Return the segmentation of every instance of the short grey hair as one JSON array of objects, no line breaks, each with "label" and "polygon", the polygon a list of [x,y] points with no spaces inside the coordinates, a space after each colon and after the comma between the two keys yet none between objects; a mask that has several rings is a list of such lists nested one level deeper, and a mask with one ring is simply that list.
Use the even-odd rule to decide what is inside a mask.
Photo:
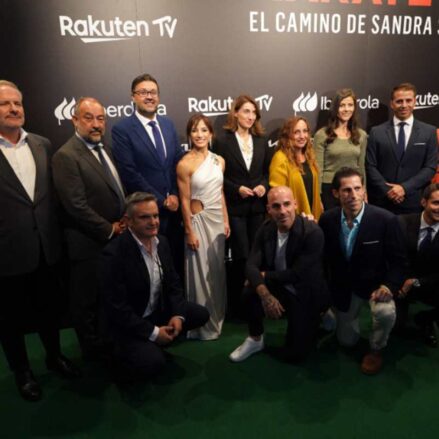
[{"label": "short grey hair", "polygon": [[149,202],[154,201],[157,205],[157,198],[152,194],[144,192],[135,192],[126,197],[125,202],[125,212],[128,217],[131,218],[133,213],[133,209],[136,204],[143,202]]}]

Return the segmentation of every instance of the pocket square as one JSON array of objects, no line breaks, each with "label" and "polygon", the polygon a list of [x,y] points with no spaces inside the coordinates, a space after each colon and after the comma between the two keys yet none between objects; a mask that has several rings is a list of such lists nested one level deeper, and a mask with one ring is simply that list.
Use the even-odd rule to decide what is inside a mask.
[{"label": "pocket square", "polygon": [[361,243],[364,245],[369,245],[376,244],[380,242],[379,240],[374,240],[376,241],[369,241]]},{"label": "pocket square", "polygon": [[417,142],[419,143],[414,143],[414,146],[422,146],[426,145],[426,142]]}]

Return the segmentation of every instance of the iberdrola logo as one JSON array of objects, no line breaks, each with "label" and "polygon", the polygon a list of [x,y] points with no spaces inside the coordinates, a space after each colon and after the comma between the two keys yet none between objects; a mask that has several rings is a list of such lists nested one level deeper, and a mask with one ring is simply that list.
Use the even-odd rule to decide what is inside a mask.
[{"label": "iberdrola logo", "polygon": [[296,115],[297,113],[310,112],[314,111],[317,108],[318,102],[317,92],[314,92],[313,96],[309,91],[306,95],[302,92],[298,98],[293,101],[292,107]]},{"label": "iberdrola logo", "polygon": [[55,116],[58,120],[58,124],[61,125],[61,121],[66,120],[71,120],[73,112],[74,107],[76,103],[76,101],[74,97],[73,97],[69,103],[65,97],[62,102],[55,108],[54,113]]}]

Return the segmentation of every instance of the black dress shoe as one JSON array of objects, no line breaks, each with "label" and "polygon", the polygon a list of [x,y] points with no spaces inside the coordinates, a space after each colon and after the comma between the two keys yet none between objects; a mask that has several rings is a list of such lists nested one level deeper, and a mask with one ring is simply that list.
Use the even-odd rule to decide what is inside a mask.
[{"label": "black dress shoe", "polygon": [[82,376],[80,369],[76,366],[68,359],[62,355],[54,358],[50,358],[46,360],[46,365],[48,369],[55,372],[62,377],[68,379],[73,379],[78,378]]},{"label": "black dress shoe", "polygon": [[25,400],[32,401],[37,401],[41,399],[42,395],[42,391],[39,385],[30,370],[19,372],[15,372],[15,379],[17,387],[21,395]]},{"label": "black dress shoe", "polygon": [[435,348],[438,346],[438,342],[434,326],[434,322],[429,319],[424,317],[421,312],[420,314],[415,315],[414,320],[417,326],[420,328],[422,336],[426,344],[430,347]]}]

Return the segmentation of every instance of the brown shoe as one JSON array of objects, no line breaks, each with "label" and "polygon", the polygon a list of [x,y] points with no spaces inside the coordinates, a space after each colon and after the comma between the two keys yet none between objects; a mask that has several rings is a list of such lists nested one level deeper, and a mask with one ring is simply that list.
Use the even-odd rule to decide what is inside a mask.
[{"label": "brown shoe", "polygon": [[366,354],[363,358],[361,366],[361,370],[364,374],[371,375],[375,375],[381,370],[383,361],[382,355],[380,351],[371,351]]}]

